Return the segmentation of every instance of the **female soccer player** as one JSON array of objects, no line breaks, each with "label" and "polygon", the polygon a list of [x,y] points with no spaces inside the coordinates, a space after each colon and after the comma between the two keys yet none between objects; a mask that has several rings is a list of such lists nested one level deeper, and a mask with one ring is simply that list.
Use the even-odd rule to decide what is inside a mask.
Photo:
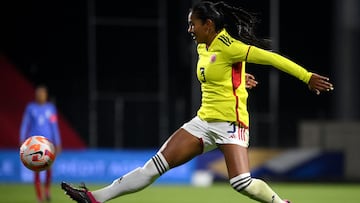
[{"label": "female soccer player", "polygon": [[[35,92],[35,101],[28,104],[24,113],[20,131],[20,145],[29,137],[33,135],[41,135],[47,137],[56,147],[56,151],[58,154],[61,150],[61,139],[58,127],[56,108],[54,104],[48,101],[48,92],[47,87],[41,85],[36,87]],[[51,197],[50,190],[52,174],[51,167],[46,172],[45,189],[43,193],[41,187],[40,172],[34,172],[34,184],[37,197],[39,203],[46,201],[50,202]]]},{"label": "female soccer player", "polygon": [[238,192],[260,202],[273,203],[290,202],[280,198],[264,181],[251,177],[249,167],[248,151],[249,139],[249,118],[247,110],[247,95],[245,80],[245,62],[273,66],[299,79],[309,86],[310,90],[314,91],[318,94],[322,91],[331,91],[333,87],[328,78],[308,71],[290,60],[276,53],[262,49],[263,45],[262,40],[256,38],[253,32],[255,18],[247,12],[239,8],[232,7],[222,2],[217,3],[201,2],[193,6],[188,15],[189,32],[198,45],[197,49],[199,56],[197,67],[197,76],[201,84],[202,96],[202,103],[197,115],[190,121],[186,123],[171,136],[155,156],[150,159],[144,166],[136,169],[116,180],[110,185],[102,189],[90,192],[85,188],[75,188],[63,182],[62,187],[70,197],[78,202],[104,202],[117,197],[144,189],[167,171],[184,163],[199,155],[215,148],[219,148],[223,154],[226,162],[230,184]]}]

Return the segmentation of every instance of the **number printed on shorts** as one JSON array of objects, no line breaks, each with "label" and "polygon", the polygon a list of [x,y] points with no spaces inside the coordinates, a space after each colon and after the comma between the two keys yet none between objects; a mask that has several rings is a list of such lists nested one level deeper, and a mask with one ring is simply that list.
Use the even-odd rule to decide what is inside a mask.
[{"label": "number printed on shorts", "polygon": [[229,133],[229,138],[233,139],[237,139],[238,138],[236,134],[237,134],[236,130],[237,132],[237,125],[236,127],[235,123],[231,123],[230,125],[230,129],[231,127],[232,129],[227,131],[228,135]]},{"label": "number printed on shorts", "polygon": [[229,133],[229,138],[238,139],[242,141],[246,141],[247,138],[246,137],[247,129],[245,128],[240,127],[240,128],[234,123],[232,123],[229,125],[233,128],[230,130],[226,132]]},{"label": "number printed on shorts", "polygon": [[231,133],[232,134],[236,132],[236,127],[235,123],[231,123],[230,126],[232,126],[232,130],[227,131],[227,133]]}]

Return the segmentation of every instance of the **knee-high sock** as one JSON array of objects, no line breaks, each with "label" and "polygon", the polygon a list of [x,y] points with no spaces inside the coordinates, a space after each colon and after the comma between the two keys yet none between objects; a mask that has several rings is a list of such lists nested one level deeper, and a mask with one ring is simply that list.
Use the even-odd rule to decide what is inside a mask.
[{"label": "knee-high sock", "polygon": [[40,174],[39,172],[35,172],[34,175],[34,183],[36,195],[39,202],[41,202],[43,200],[41,186]]},{"label": "knee-high sock", "polygon": [[252,199],[265,203],[284,203],[284,202],[267,184],[263,181],[259,179],[251,178],[250,173],[245,173],[231,179],[230,182],[231,186],[237,191],[247,196]]},{"label": "knee-high sock", "polygon": [[169,165],[161,153],[157,153],[153,158],[146,162],[146,164],[142,167],[137,168],[120,178],[115,180],[112,184],[104,188],[91,192],[95,199],[100,202],[104,202],[113,198],[127,194],[136,192],[141,190],[148,186],[156,180],[159,176],[163,174],[169,169]]}]

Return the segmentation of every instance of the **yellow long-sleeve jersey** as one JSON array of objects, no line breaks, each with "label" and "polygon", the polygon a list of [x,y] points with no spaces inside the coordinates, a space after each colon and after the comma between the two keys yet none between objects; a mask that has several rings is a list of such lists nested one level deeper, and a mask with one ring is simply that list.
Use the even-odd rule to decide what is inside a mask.
[{"label": "yellow long-sleeve jersey", "polygon": [[215,38],[209,47],[202,43],[198,45],[197,49],[199,57],[197,67],[197,77],[201,84],[202,98],[201,106],[197,113],[200,118],[209,122],[216,121],[223,121],[236,122],[245,127],[249,127],[249,117],[247,109],[247,100],[248,94],[245,85],[245,62],[266,65],[270,65],[278,69],[296,77],[305,83],[309,81],[312,73],[290,60],[276,53],[245,44],[240,41],[232,38],[224,28]]}]

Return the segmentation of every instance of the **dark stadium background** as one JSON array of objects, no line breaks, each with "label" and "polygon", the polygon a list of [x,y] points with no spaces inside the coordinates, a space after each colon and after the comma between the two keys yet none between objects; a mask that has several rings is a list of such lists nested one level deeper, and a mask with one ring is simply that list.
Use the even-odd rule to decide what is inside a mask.
[{"label": "dark stadium background", "polygon": [[[11,60],[24,75],[34,84],[45,84],[49,86],[51,97],[59,109],[87,143],[93,147],[114,147],[115,133],[117,127],[114,123],[116,98],[137,94],[124,102],[122,130],[123,136],[120,147],[131,148],[157,147],[166,137],[159,135],[162,121],[166,123],[164,128],[168,135],[194,116],[196,107],[192,104],[193,76],[195,65],[192,60],[193,43],[187,33],[187,13],[193,1],[187,0],[166,1],[166,24],[167,38],[160,40],[166,40],[167,70],[166,76],[162,76],[158,69],[162,56],[158,56],[159,33],[157,27],[117,26],[101,24],[95,26],[96,32],[96,74],[98,96],[96,102],[98,140],[92,144],[89,135],[89,77],[89,60],[88,43],[89,36],[88,21],[88,1],[24,1],[14,0],[0,2],[0,51]],[[292,147],[297,145],[297,123],[302,120],[330,120],[339,118],[336,108],[338,101],[335,97],[338,84],[335,83],[335,93],[316,96],[308,91],[306,86],[298,80],[279,71],[279,85],[278,138],[274,144],[270,135],[271,122],[261,122],[259,117],[271,111],[269,107],[269,76],[271,68],[262,66],[248,65],[247,71],[254,74],[260,83],[256,88],[250,91],[249,108],[253,130],[251,144],[257,146]],[[313,71],[335,78],[336,69],[341,68],[334,65],[333,55],[334,47],[334,22],[335,0],[321,2],[305,0],[291,1],[280,0],[279,52]],[[114,1],[99,1],[95,2],[95,15],[100,18],[135,18],[152,20],[157,18],[160,6],[158,1]],[[244,0],[231,2],[258,14],[261,21],[256,32],[263,37],[270,37],[269,1],[261,0]],[[159,120],[159,110],[164,103],[156,102],[151,95],[159,91],[159,79],[166,77],[168,82],[164,99],[167,116],[165,121]],[[349,118],[359,118],[359,107],[354,105],[353,114]],[[358,102],[358,89],[354,88],[354,99]],[[359,72],[351,72],[357,76]]]}]

